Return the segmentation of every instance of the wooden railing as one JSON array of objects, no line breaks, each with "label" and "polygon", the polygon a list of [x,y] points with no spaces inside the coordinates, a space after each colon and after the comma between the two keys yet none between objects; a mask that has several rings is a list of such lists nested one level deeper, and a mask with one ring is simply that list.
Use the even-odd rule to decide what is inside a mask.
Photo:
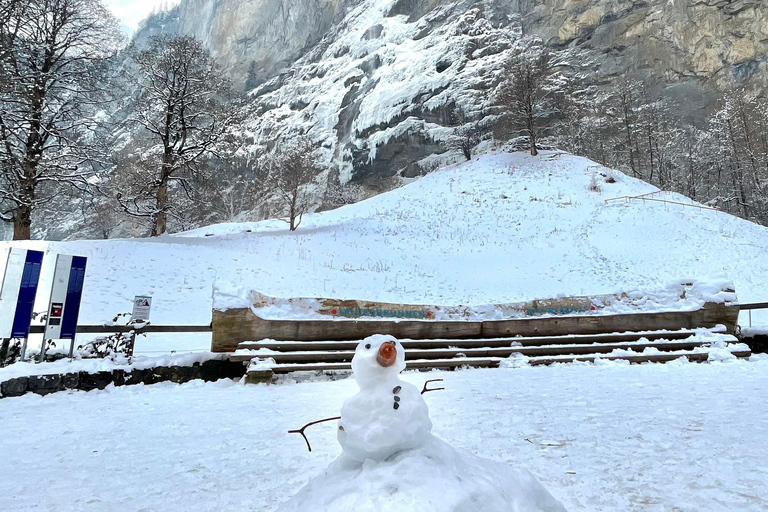
[{"label": "wooden railing", "polygon": [[760,302],[758,303],[753,303],[739,304],[740,311],[741,310],[747,310],[764,309],[768,309],[768,302]]},{"label": "wooden railing", "polygon": [[631,200],[652,201],[683,206],[684,207],[688,207],[697,208],[701,210],[721,211],[717,209],[696,203],[684,203],[682,202],[656,198],[650,196],[659,195],[669,192],[665,191],[658,191],[636,196],[623,196],[604,200],[605,204],[616,201],[623,201],[628,202]]},{"label": "wooden railing", "polygon": [[744,310],[748,311],[749,327],[752,327],[752,310],[768,309],[768,302],[760,302],[758,303],[748,303],[739,305],[740,310]]},{"label": "wooden railing", "polygon": [[[212,332],[212,328],[211,324],[205,325],[160,325],[148,324],[140,325],[79,325],[76,330],[76,334],[97,334],[120,333],[125,333],[133,331],[137,333],[184,333],[207,332]],[[30,327],[30,334],[44,334],[44,325],[34,325]]]},{"label": "wooden railing", "polygon": [[[154,325],[150,323],[145,324],[123,325],[118,324],[112,325],[78,325],[76,329],[76,334],[107,334],[130,333],[130,343],[129,354],[133,355],[136,335],[150,333],[195,333],[212,332],[212,324],[204,325]],[[0,361],[5,359],[9,346],[10,339],[0,339]],[[29,330],[29,334],[44,334],[45,330],[45,325],[32,325]],[[21,351],[23,360],[26,352],[27,339],[24,339]],[[72,358],[74,347],[74,338],[70,342],[69,358]],[[40,351],[40,361],[44,360],[44,351]]]}]

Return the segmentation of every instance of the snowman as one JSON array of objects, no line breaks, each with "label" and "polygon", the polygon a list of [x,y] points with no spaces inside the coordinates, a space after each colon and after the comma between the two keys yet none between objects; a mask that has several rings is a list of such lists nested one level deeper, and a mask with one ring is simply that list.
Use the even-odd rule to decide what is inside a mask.
[{"label": "snowman", "polygon": [[360,391],[345,401],[342,407],[337,436],[344,453],[353,459],[362,462],[367,459],[384,460],[398,452],[421,446],[430,434],[432,427],[427,406],[420,390],[413,385],[400,379],[399,375],[405,368],[405,350],[393,336],[376,335],[368,338],[358,345],[352,361],[352,368]]},{"label": "snowman", "polygon": [[311,447],[304,433],[304,428],[324,421],[339,420],[337,438],[343,450],[341,455],[322,473],[311,480],[290,499],[277,508],[277,512],[564,512],[564,506],[553,497],[529,471],[500,462],[492,461],[453,447],[431,434],[432,425],[422,393],[433,390],[425,385],[422,391],[400,379],[399,374],[406,366],[403,346],[394,337],[377,335],[363,340],[356,349],[351,365],[360,391],[343,403],[341,416],[311,422],[300,429],[289,431],[302,434],[311,452]]}]

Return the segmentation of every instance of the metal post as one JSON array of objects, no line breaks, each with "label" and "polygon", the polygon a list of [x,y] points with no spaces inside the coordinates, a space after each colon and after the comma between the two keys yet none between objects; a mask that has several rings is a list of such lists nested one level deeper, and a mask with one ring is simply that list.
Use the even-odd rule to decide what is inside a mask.
[{"label": "metal post", "polygon": [[43,363],[44,361],[46,345],[46,341],[48,341],[44,338],[43,338],[39,356],[38,361],[39,363]]},{"label": "metal post", "polygon": [[10,343],[10,339],[8,338],[4,338],[0,344],[0,365],[2,365],[6,359],[9,348]]},{"label": "metal post", "polygon": [[136,336],[136,331],[134,330],[130,332],[130,344],[129,357],[133,358],[134,354]]},{"label": "metal post", "polygon": [[28,338],[24,338],[21,350],[20,357],[20,361],[24,361],[26,355],[26,351],[28,340]]},{"label": "metal post", "polygon": [[749,313],[749,326],[751,329],[752,325],[752,311],[750,308],[748,315]]},{"label": "metal post", "polygon": [[69,353],[69,359],[72,360],[73,358],[73,353],[75,338],[74,340],[74,336],[71,340],[70,348]]}]

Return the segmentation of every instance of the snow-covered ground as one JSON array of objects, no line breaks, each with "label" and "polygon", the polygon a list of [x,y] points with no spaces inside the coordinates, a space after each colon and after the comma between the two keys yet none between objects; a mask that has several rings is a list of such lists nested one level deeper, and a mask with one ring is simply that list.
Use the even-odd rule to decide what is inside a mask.
[{"label": "snow-covered ground", "polygon": [[[356,204],[306,217],[297,232],[290,232],[285,223],[276,220],[245,224],[224,224],[155,239],[54,242],[1,242],[0,251],[12,245],[46,250],[36,311],[45,310],[56,252],[89,256],[80,323],[105,323],[117,313],[130,311],[133,295],[153,295],[151,322],[155,324],[209,324],[214,291],[222,303],[241,301],[253,289],[272,297],[322,297],[443,305],[478,305],[526,301],[539,298],[664,290],[683,280],[731,279],[741,302],[768,300],[768,229],[720,212],[699,209],[696,204],[677,194],[657,194],[654,198],[682,202],[692,206],[649,201],[618,201],[605,204],[605,199],[651,193],[656,187],[600,167],[587,159],[545,151],[537,158],[521,153],[490,154],[430,174],[403,187]],[[174,337],[155,336],[137,341],[138,352],[209,349],[209,335],[186,335]],[[597,175],[600,192],[588,190],[595,172],[616,177],[614,184]],[[754,311],[753,325],[768,325],[768,315]]]},{"label": "snow-covered ground", "polygon": [[[768,479],[768,416],[764,391],[768,385],[768,359],[753,355],[753,361],[703,364],[672,363],[664,365],[578,364],[499,370],[471,370],[452,372],[406,373],[404,379],[419,386],[428,378],[443,377],[446,390],[425,395],[434,426],[433,433],[450,444],[486,458],[528,468],[569,511],[609,512],[652,511],[762,512],[768,508],[764,482]],[[2,440],[0,510],[26,511],[37,510],[121,511],[156,510],[179,511],[273,511],[340,454],[334,422],[308,428],[314,452],[308,453],[300,436],[285,432],[312,420],[338,415],[343,400],[358,390],[353,379],[341,381],[245,386],[233,382],[143,385],[88,392],[65,392],[41,397],[34,395],[0,400]]]}]

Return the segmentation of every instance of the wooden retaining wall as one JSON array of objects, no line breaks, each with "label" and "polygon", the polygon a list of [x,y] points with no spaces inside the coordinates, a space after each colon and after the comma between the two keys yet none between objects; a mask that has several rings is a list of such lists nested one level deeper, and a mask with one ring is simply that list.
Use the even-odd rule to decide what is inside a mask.
[{"label": "wooden retaining wall", "polygon": [[641,313],[614,315],[582,315],[537,317],[509,320],[487,321],[448,321],[426,320],[421,321],[363,320],[265,320],[254,314],[250,308],[237,308],[224,311],[214,310],[212,317],[212,352],[234,352],[240,342],[267,339],[285,341],[358,340],[374,334],[389,334],[401,339],[451,339],[514,336],[552,336],[572,334],[591,334],[651,330],[674,330],[698,328],[710,328],[720,324],[724,325],[729,333],[735,333],[739,312],[739,305],[707,303],[697,311],[679,312]]}]

